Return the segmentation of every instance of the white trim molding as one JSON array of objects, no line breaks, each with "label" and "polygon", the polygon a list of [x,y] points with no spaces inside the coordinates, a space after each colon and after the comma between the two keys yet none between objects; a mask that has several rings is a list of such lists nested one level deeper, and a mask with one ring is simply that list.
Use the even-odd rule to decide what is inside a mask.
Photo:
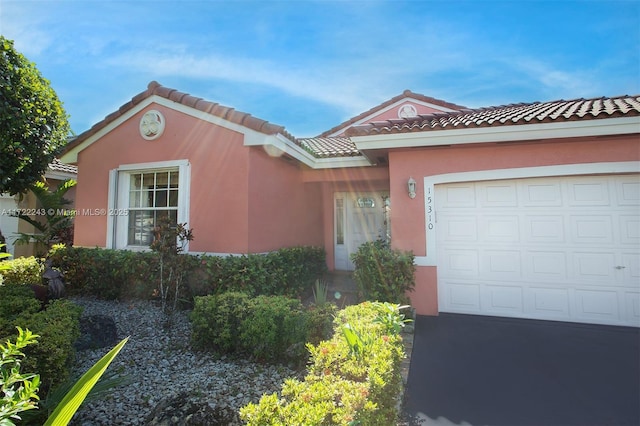
[{"label": "white trim molding", "polygon": [[[129,183],[128,178],[131,172],[160,170],[167,169],[178,169],[179,173],[178,192],[178,202],[177,219],[178,223],[185,223],[188,229],[190,220],[190,196],[191,168],[188,159],[120,165],[117,169],[111,170],[109,175],[108,204],[110,211],[118,209],[128,209],[129,189]],[[131,246],[127,245],[128,216],[109,215],[107,221],[107,230],[106,247],[111,248],[135,250],[145,250],[145,248]],[[187,253],[189,249],[187,242],[184,249]],[[118,219],[122,219],[124,226],[118,223]]]},{"label": "white trim molding", "polygon": [[195,118],[239,133],[244,136],[243,146],[264,146],[266,151],[276,155],[286,153],[300,162],[313,169],[339,168],[346,167],[364,167],[374,165],[364,156],[329,158],[316,158],[308,152],[285,136],[279,133],[270,135],[265,134],[208,113],[168,99],[157,95],[152,95],[130,109],[110,123],[64,154],[61,158],[63,162],[76,164],[78,160],[78,154],[83,150],[152,104],[160,105],[188,115]]},{"label": "white trim molding", "polygon": [[395,133],[389,134],[350,137],[359,150],[424,147],[482,143],[543,140],[563,138],[619,135],[640,133],[640,115],[631,117],[623,117],[566,122],[513,125],[479,128],[467,128],[451,130],[439,130],[424,132]]},{"label": "white trim molding", "polygon": [[[636,161],[622,162],[587,163],[520,168],[488,170],[454,173],[427,176],[423,178],[424,188],[425,223],[426,241],[426,256],[415,256],[415,262],[416,266],[437,266],[436,228],[435,213],[433,209],[435,202],[435,185],[450,183],[511,179],[561,176],[598,175],[633,173],[640,173],[640,162]],[[429,212],[429,206],[433,208]]]}]

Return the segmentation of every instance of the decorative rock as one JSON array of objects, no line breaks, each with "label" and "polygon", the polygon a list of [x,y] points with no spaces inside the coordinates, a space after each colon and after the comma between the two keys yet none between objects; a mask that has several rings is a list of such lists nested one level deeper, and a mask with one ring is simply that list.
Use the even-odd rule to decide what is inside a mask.
[{"label": "decorative rock", "polygon": [[113,317],[102,315],[92,315],[81,318],[80,327],[80,336],[75,345],[77,350],[96,349],[107,347],[111,348],[117,344],[118,340],[116,324]]},{"label": "decorative rock", "polygon": [[[278,392],[285,378],[297,376],[297,372],[281,366],[265,366],[241,360],[234,361],[227,357],[217,358],[202,352],[190,351],[191,324],[188,319],[188,312],[178,312],[173,315],[171,329],[163,329],[166,317],[157,306],[150,302],[139,301],[123,303],[85,298],[73,298],[74,302],[84,307],[83,319],[96,315],[109,316],[114,319],[118,337],[130,336],[129,341],[114,360],[108,370],[120,372],[129,379],[130,383],[113,390],[112,395],[92,401],[85,401],[72,420],[71,425],[91,425],[100,426],[124,424],[131,425],[240,425],[238,414],[240,408],[250,402],[257,403],[263,393]],[[80,375],[109,351],[113,344],[106,348],[78,350],[74,374]]]}]

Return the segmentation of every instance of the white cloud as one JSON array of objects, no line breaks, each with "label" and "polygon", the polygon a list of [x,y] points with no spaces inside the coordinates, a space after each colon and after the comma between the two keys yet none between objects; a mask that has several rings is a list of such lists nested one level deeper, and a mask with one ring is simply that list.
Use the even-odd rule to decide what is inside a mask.
[{"label": "white cloud", "polygon": [[48,33],[42,28],[45,28],[45,18],[39,15],[33,4],[4,1],[0,0],[0,28],[3,36],[14,41],[14,47],[29,59],[40,54],[51,46],[52,39]]}]

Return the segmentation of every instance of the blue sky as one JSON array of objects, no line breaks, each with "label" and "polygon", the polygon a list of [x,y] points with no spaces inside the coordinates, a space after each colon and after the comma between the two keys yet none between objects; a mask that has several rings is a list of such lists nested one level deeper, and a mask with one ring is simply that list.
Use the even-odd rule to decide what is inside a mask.
[{"label": "blue sky", "polygon": [[152,79],[173,88],[232,107],[286,127],[294,136],[305,137],[316,135],[408,89],[412,91],[470,107],[481,107],[513,103],[640,93],[640,0],[620,1],[493,1],[489,0],[385,1],[233,1],[104,0],[64,1],[0,0],[0,34],[15,41],[15,47],[37,65],[62,100],[75,133],[83,132],[146,88]]}]

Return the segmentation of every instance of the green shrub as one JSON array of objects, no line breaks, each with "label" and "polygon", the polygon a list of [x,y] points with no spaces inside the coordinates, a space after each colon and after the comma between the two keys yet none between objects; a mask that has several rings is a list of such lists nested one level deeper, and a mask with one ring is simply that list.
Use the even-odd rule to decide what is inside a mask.
[{"label": "green shrub", "polygon": [[51,386],[64,381],[68,377],[69,365],[75,354],[73,345],[79,334],[79,320],[81,308],[67,300],[56,300],[49,303],[45,310],[41,310],[41,302],[35,299],[32,290],[27,286],[1,286],[0,291],[0,341],[5,341],[9,338],[13,340],[17,336],[16,327],[29,330],[41,336],[37,344],[25,349],[26,358],[23,363],[24,367],[30,371],[36,371],[40,374],[42,392],[46,392]]},{"label": "green shrub", "polygon": [[[359,305],[349,307],[339,312],[334,322],[334,334],[332,338],[317,345],[308,345],[311,356],[308,373],[303,381],[289,379],[283,385],[280,398],[277,394],[263,395],[258,404],[249,404],[240,410],[241,418],[251,426],[300,424],[311,425],[390,425],[398,423],[398,404],[402,383],[400,368],[404,353],[401,336],[395,333],[396,328],[386,325],[403,321],[397,305],[394,311],[398,317],[392,321],[380,321],[381,316],[388,314],[389,306],[365,302]],[[350,344],[340,331],[347,326],[358,331],[363,343],[361,355],[355,355]]]},{"label": "green shrub", "polygon": [[227,291],[238,291],[253,295],[283,295],[291,297],[299,296],[311,290],[313,283],[326,271],[325,254],[324,249],[315,247],[291,247],[264,254],[253,254],[227,257],[203,256],[200,260],[203,269],[197,275],[207,283],[206,289],[202,289],[202,283],[189,283],[194,295],[203,294],[220,294]]},{"label": "green shrub", "polygon": [[196,297],[194,309],[191,314],[192,328],[192,344],[194,348],[216,352],[222,354],[232,354],[245,355],[261,361],[300,363],[306,360],[305,343],[310,341],[316,343],[330,336],[331,324],[335,307],[328,305],[317,307],[304,308],[300,301],[282,296],[263,296],[251,297],[244,293],[236,292],[228,292],[222,294]]},{"label": "green shrub", "polygon": [[355,425],[358,417],[363,413],[375,411],[375,405],[366,399],[369,391],[366,383],[354,382],[332,375],[328,375],[322,378],[309,377],[304,381],[290,379],[286,380],[282,388],[282,399],[276,394],[263,395],[258,404],[251,404],[241,409],[241,417],[250,426],[279,425],[277,426],[300,425]]},{"label": "green shrub", "polygon": [[309,332],[309,325],[301,302],[296,299],[291,299],[284,296],[258,296],[250,300],[249,314],[241,324],[241,333],[240,337],[243,347],[256,359],[263,361],[298,360],[306,355],[305,345]]},{"label": "green shrub", "polygon": [[249,296],[243,293],[235,292],[229,292],[219,295],[213,295],[196,297],[193,310],[191,314],[192,330],[192,345],[197,349],[213,351],[225,354],[239,352],[242,348],[240,337],[242,321],[247,317],[249,308]]},{"label": "green shrub", "polygon": [[19,319],[24,326],[41,336],[38,344],[25,349],[26,358],[24,365],[32,371],[36,371],[40,374],[42,386],[45,390],[68,379],[70,363],[75,359],[74,343],[80,335],[79,326],[79,320],[82,309],[70,301],[60,299],[50,302],[44,310]]},{"label": "green shrub", "polygon": [[37,409],[37,402],[39,398],[37,394],[40,378],[36,373],[25,374],[20,371],[24,354],[21,350],[29,345],[37,343],[37,335],[33,335],[29,330],[18,329],[18,336],[13,344],[10,340],[0,343],[0,425],[6,426],[14,425],[14,420],[21,420],[20,413],[28,410]]},{"label": "green shrub", "polygon": [[[315,280],[323,274],[326,269],[324,249],[314,247],[292,247],[265,254],[222,257],[210,256],[183,256],[185,279],[179,299],[191,303],[193,297],[235,291],[243,292],[252,295],[282,295],[296,297],[310,291]],[[160,287],[159,276],[159,254],[151,252],[139,252],[93,248],[54,246],[49,253],[54,265],[64,273],[67,293],[72,294],[87,294],[106,299],[116,299],[134,297],[149,299],[157,296]]]},{"label": "green shrub", "polygon": [[3,261],[3,268],[0,269],[0,275],[2,275],[4,285],[19,284],[41,284],[42,282],[43,265],[39,260],[32,256],[31,257],[11,259]]},{"label": "green shrub", "polygon": [[0,336],[7,336],[15,331],[15,325],[16,321],[19,317],[36,313],[41,309],[41,302],[34,297],[34,294],[30,287],[25,285],[5,285],[0,288]]},{"label": "green shrub", "polygon": [[405,304],[409,301],[406,293],[413,290],[415,286],[415,270],[413,253],[391,249],[386,242],[378,241],[365,243],[358,248],[357,252],[351,255],[351,259],[355,265],[354,277],[362,297],[366,300]]},{"label": "green shrub", "polygon": [[157,256],[150,252],[136,252],[124,250],[114,250],[95,248],[67,247],[58,245],[53,247],[49,254],[54,266],[59,268],[64,274],[67,294],[92,295],[96,297],[109,300],[130,297],[135,297],[147,299],[151,298],[158,287],[156,269],[157,271]]}]

